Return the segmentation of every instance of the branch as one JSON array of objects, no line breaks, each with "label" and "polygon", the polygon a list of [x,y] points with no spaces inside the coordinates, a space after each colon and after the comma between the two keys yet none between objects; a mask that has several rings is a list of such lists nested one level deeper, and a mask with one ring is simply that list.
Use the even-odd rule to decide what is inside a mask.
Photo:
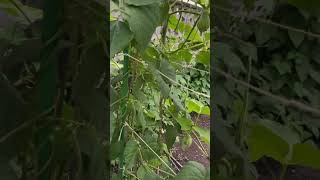
[{"label": "branch", "polygon": [[296,32],[302,33],[309,36],[317,38],[320,38],[320,34],[318,34],[310,32],[305,31],[305,30],[292,27],[278,23],[274,22],[270,20],[258,17],[254,17],[243,14],[232,14],[232,10],[230,9],[229,9],[215,5],[212,5],[214,9],[216,9],[227,13],[231,16],[239,17],[240,16],[255,20],[259,22],[271,25],[276,26],[283,29],[290,30]]},{"label": "branch", "polygon": [[37,116],[37,117],[29,121],[24,122],[23,124],[16,128],[11,131],[5,135],[0,138],[0,144],[2,143],[15,134],[25,128],[26,128],[34,122],[35,122],[47,115],[55,108],[52,107],[50,108]]},{"label": "branch", "polygon": [[295,100],[292,100],[284,98],[285,97],[275,95],[269,92],[256,87],[241,80],[239,80],[235,78],[231,75],[217,68],[212,68],[215,72],[225,77],[226,78],[231,80],[239,84],[247,87],[253,90],[258,93],[272,98],[287,106],[290,106],[301,110],[305,112],[311,113],[315,115],[320,117],[320,110],[309,106],[305,104]]}]

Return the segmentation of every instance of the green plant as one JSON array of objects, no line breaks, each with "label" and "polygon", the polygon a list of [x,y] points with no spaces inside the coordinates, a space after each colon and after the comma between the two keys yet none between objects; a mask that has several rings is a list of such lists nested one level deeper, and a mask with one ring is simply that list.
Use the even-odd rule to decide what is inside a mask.
[{"label": "green plant", "polygon": [[[165,178],[180,179],[184,178],[199,179],[209,179],[209,170],[204,168],[200,163],[191,162],[185,166],[178,175],[175,169],[171,164],[172,157],[169,151],[172,147],[179,133],[186,134],[185,145],[190,146],[190,134],[193,133],[199,136],[200,143],[210,143],[209,131],[196,126],[189,115],[190,111],[209,115],[208,99],[209,99],[208,82],[204,73],[197,74],[194,70],[190,75],[186,75],[187,68],[193,68],[208,71],[209,61],[208,51],[209,44],[208,31],[200,34],[196,25],[198,21],[200,12],[196,9],[183,9],[171,14],[171,10],[174,5],[166,1],[131,1],[112,1],[113,6],[111,14],[111,54],[113,58],[110,63],[114,69],[111,79],[114,83],[112,87],[111,97],[116,97],[112,100],[111,115],[112,149],[114,149],[113,163],[120,166],[120,174],[113,176],[121,178],[123,173],[126,178],[154,179]],[[190,78],[200,79],[200,83],[194,86],[190,86],[195,80]],[[191,24],[183,21],[182,18],[191,18]],[[120,106],[127,106],[126,111],[121,110]],[[185,13],[176,16],[180,11]],[[124,68],[127,62],[129,69]],[[196,67],[197,62],[200,67]],[[208,152],[204,152],[208,157]],[[118,94],[119,90],[123,92]],[[129,50],[126,52],[120,51]]]},{"label": "green plant", "polygon": [[[214,98],[217,112],[216,116],[219,120],[215,121],[216,126],[214,130],[217,143],[213,152],[218,154],[215,166],[215,176],[227,178],[235,177],[245,179],[255,179],[257,175],[255,168],[250,162],[254,162],[265,156],[273,158],[283,165],[284,173],[288,165],[303,165],[319,169],[319,149],[315,144],[319,139],[319,124],[317,120],[319,116],[319,102],[318,98],[319,90],[318,72],[319,66],[318,59],[319,35],[318,22],[319,16],[313,10],[314,6],[311,2],[285,1],[262,1],[258,3],[254,1],[246,1],[245,8],[240,10],[237,17],[231,14],[231,1],[217,2],[214,6],[214,21],[216,25],[214,29],[214,70],[216,75],[214,81]],[[247,19],[246,11],[251,13],[252,19]],[[224,141],[223,137],[228,137],[228,142]]]}]

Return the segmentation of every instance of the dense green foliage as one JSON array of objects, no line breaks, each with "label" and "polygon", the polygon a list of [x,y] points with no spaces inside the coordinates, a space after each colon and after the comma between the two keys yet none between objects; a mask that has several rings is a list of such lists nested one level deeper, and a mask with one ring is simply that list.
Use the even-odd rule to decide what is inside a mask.
[{"label": "dense green foliage", "polygon": [[214,176],[218,179],[256,179],[258,175],[252,163],[265,156],[275,159],[281,163],[285,172],[287,165],[302,165],[320,169],[320,151],[317,145],[319,141],[320,73],[319,52],[320,42],[319,15],[320,1],[307,1],[289,0],[275,1],[271,0],[259,1],[248,0],[243,3],[240,10],[234,10],[232,1],[217,1],[214,5],[214,21],[215,25],[213,29],[214,47],[213,57],[215,74],[214,85],[214,101],[216,105],[216,110],[214,128],[213,150],[214,158]]},{"label": "dense green foliage", "polygon": [[107,172],[107,152],[104,146],[109,142],[105,138],[108,127],[107,119],[108,109],[108,78],[105,74],[108,70],[108,47],[109,29],[107,21],[108,10],[106,5],[100,1],[91,0],[57,1],[43,1],[42,9],[31,8],[34,4],[24,5],[16,0],[0,0],[1,19],[6,21],[6,25],[1,27],[0,34],[0,89],[1,93],[0,108],[0,176],[2,180],[29,179],[37,179],[41,180],[56,179],[105,179]]},{"label": "dense green foliage", "polygon": [[[179,8],[173,2],[156,0],[140,1],[130,0],[126,1],[111,1],[111,57],[111,79],[112,83],[111,94],[111,116],[112,162],[116,170],[120,167],[120,173],[115,173],[113,178],[121,178],[121,169],[123,165],[126,179],[158,179],[162,178],[169,179],[209,179],[209,169],[196,162],[189,162],[175,177],[176,172],[175,168],[171,162],[172,158],[170,151],[178,136],[184,135],[180,142],[184,149],[192,144],[191,134],[197,135],[202,142],[198,142],[210,144],[210,137],[209,130],[199,127],[192,121],[189,113],[193,112],[210,115],[209,106],[209,42],[208,1],[200,1],[199,7],[189,7],[184,4]],[[129,67],[127,70],[126,61],[128,61]],[[201,27],[197,26],[201,21]],[[208,156],[209,152],[204,152]]]}]

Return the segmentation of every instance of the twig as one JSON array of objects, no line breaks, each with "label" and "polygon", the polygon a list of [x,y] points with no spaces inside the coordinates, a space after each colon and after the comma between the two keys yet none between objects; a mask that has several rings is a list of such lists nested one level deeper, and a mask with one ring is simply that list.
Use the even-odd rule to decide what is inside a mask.
[{"label": "twig", "polygon": [[243,86],[245,86],[253,90],[258,93],[272,98],[287,106],[290,106],[299,109],[303,111],[308,112],[320,117],[320,110],[307,105],[298,101],[294,100],[287,99],[281,96],[275,95],[269,92],[256,87],[241,80],[239,80],[235,78],[231,75],[217,68],[213,67],[211,68],[217,73],[225,77],[226,78],[231,80]]},{"label": "twig", "polygon": [[126,122],[125,121],[124,126],[127,126],[140,140],[152,151],[165,166],[170,169],[171,172],[175,175],[176,175],[175,171],[158,155],[146,142],[142,139],[138,133],[136,133],[134,129],[132,129],[130,125]]},{"label": "twig", "polygon": [[40,114],[35,118],[29,121],[24,122],[23,124],[16,128],[11,131],[5,135],[0,138],[0,144],[2,143],[15,134],[25,128],[32,124],[34,122],[40,119],[50,113],[54,108],[52,107],[50,108],[44,112],[43,112]]},{"label": "twig", "polygon": [[17,3],[13,0],[9,0],[11,4],[15,6],[18,10],[22,14],[31,26],[32,22],[31,20],[27,15]]},{"label": "twig", "polygon": [[[320,34],[312,33],[313,32],[308,32],[304,30],[292,27],[278,23],[274,22],[273,21],[258,17],[253,17],[243,14],[239,14],[242,16],[251,19],[253,19],[259,22],[271,25],[276,26],[280,28],[297,32],[305,34],[312,37],[319,38],[320,38]],[[232,10],[230,9],[225,8],[220,6],[214,5],[212,5],[214,9],[216,9],[225,12],[229,13],[229,15],[238,17],[240,15],[238,14],[236,15],[232,13]]]}]

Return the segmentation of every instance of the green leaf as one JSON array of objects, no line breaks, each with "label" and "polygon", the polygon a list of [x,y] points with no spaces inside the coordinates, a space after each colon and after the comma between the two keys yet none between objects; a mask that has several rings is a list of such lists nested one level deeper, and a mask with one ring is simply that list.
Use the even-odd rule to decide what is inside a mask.
[{"label": "green leaf", "polygon": [[319,11],[320,13],[320,2],[317,0],[301,1],[303,0],[281,0],[282,2],[286,2],[298,8],[299,9],[306,11],[314,15],[318,15],[318,16],[320,15]]},{"label": "green leaf", "polygon": [[[176,74],[174,69],[169,62],[165,59],[161,59],[159,69],[160,73],[161,72],[172,80],[176,81]],[[168,82],[172,83],[171,81]]]},{"label": "green leaf", "polygon": [[204,105],[200,102],[193,99],[187,99],[185,104],[186,104],[187,111],[188,113],[193,112],[195,112],[199,114],[200,113],[202,108]]},{"label": "green leaf", "polygon": [[148,172],[144,177],[142,180],[161,180],[161,179],[157,174],[152,171],[153,172]]},{"label": "green leaf", "polygon": [[177,130],[175,126],[173,126],[167,125],[166,128],[165,137],[166,143],[168,148],[170,149],[172,148],[174,143],[176,139],[177,134]]},{"label": "green leaf", "polygon": [[293,146],[293,150],[291,158],[289,161],[289,164],[296,165],[301,165],[319,169],[320,167],[320,150],[316,147],[311,144],[307,143],[302,143],[304,144],[296,144]]},{"label": "green leaf", "polygon": [[319,85],[320,83],[320,73],[315,70],[311,69],[309,69],[309,74]]},{"label": "green leaf", "polygon": [[265,43],[271,39],[274,34],[277,34],[277,29],[273,26],[265,24],[259,24],[256,28],[255,32],[256,42],[260,45],[264,44]]},{"label": "green leaf", "polygon": [[175,61],[190,62],[192,58],[192,55],[190,51],[186,49],[181,49],[183,50],[180,50],[170,55],[170,59],[174,60]]},{"label": "green leaf", "polygon": [[289,145],[280,137],[274,134],[271,130],[267,128],[262,125],[257,124],[253,126],[252,126],[250,130],[250,135],[248,136],[246,140],[249,150],[250,157],[251,161],[255,161],[259,159],[264,156],[267,156],[279,161],[280,162],[284,162],[286,156],[289,151]]},{"label": "green leaf", "polygon": [[184,151],[192,145],[192,136],[191,138],[190,134],[187,133],[182,139],[180,143],[181,145],[182,150],[184,150]]},{"label": "green leaf", "polygon": [[304,40],[304,36],[306,36],[302,33],[293,31],[289,31],[288,33],[291,40],[295,46],[295,47],[299,47],[299,46],[302,42]]},{"label": "green leaf", "polygon": [[137,48],[141,53],[146,48],[148,44],[151,39],[151,37],[160,21],[160,10],[159,5],[151,4],[153,5],[139,6],[140,7],[132,6],[125,6],[125,12],[124,16],[125,20],[129,23],[130,29],[134,34],[134,37],[137,43]]},{"label": "green leaf", "polygon": [[[144,134],[143,138],[146,143],[158,154],[160,154],[160,146],[158,142],[158,134],[155,133],[150,131],[146,131]],[[141,143],[141,151],[143,155],[144,160],[149,160],[155,158],[155,154],[143,143],[142,145]]]},{"label": "green leaf", "polygon": [[201,64],[205,65],[209,66],[210,64],[210,52],[208,51],[200,51],[196,56],[196,61],[199,63],[203,63]]},{"label": "green leaf", "polygon": [[252,58],[253,60],[257,61],[258,59],[257,49],[253,44],[249,43],[251,45],[244,45],[240,44],[239,50],[245,55]]},{"label": "green leaf", "polygon": [[291,64],[290,66],[289,62],[285,61],[282,61],[278,59],[274,59],[276,60],[272,61],[272,65],[274,65],[278,71],[280,75],[283,75],[287,73],[291,72]]},{"label": "green leaf", "polygon": [[110,49],[110,57],[112,57],[117,53],[127,47],[129,43],[133,38],[133,34],[129,29],[127,25],[123,22],[119,21],[111,21],[110,24],[110,39],[111,37],[110,44],[111,42]]},{"label": "green leaf", "polygon": [[144,116],[144,112],[142,107],[141,104],[138,103],[137,106],[138,106],[137,111],[137,115],[138,121],[142,128],[142,130],[145,130],[146,126],[146,121]]},{"label": "green leaf", "polygon": [[[0,3],[0,10],[10,16],[14,17],[14,19],[18,22],[22,24],[27,25],[29,24],[28,20],[22,14],[10,1],[11,0],[1,0]],[[32,22],[34,22],[42,18],[42,11],[38,9],[31,7],[23,5],[20,1],[16,0],[13,0],[26,15],[30,20]]]},{"label": "green leaf", "polygon": [[81,152],[86,155],[89,159],[89,160],[84,166],[89,168],[83,170],[82,175],[84,180],[85,179],[102,179],[106,176],[106,172],[105,155],[106,155],[102,145],[98,140],[96,131],[93,129],[88,129],[82,128],[77,131],[77,138]]},{"label": "green leaf", "polygon": [[200,18],[197,24],[197,26],[199,30],[201,33],[206,31],[210,26],[210,22],[209,13],[208,14],[207,10],[203,10],[203,13],[202,13]]},{"label": "green leaf", "polygon": [[162,75],[157,72],[154,72],[155,76],[154,76],[162,94],[164,98],[167,98],[169,96],[170,90],[169,86],[164,80],[162,77]]},{"label": "green leaf", "polygon": [[209,129],[205,129],[198,126],[194,126],[193,129],[199,134],[201,139],[207,144],[209,145],[210,143],[210,133]]},{"label": "green leaf", "polygon": [[141,6],[145,5],[149,5],[155,3],[159,3],[162,1],[158,0],[125,0],[124,2],[129,5]]},{"label": "green leaf", "polygon": [[176,117],[177,122],[180,124],[181,128],[181,130],[188,131],[190,131],[191,130],[193,125],[194,125],[193,121],[182,117],[178,117],[177,119]]},{"label": "green leaf", "polygon": [[148,171],[144,166],[145,165],[142,165],[138,168],[137,173],[137,177],[141,179],[143,179],[145,175],[146,175]]},{"label": "green leaf", "polygon": [[[234,53],[229,45],[225,43],[218,42],[214,42],[215,45],[214,48],[215,53],[213,53],[214,58],[220,59],[222,59],[229,69],[236,74],[237,74],[240,72],[244,72],[245,70],[245,68],[240,58]],[[213,60],[216,61],[215,59]]]},{"label": "green leaf", "polygon": [[126,168],[129,169],[130,169],[135,166],[137,156],[138,154],[139,145],[138,144],[135,140],[129,140],[126,145],[124,151],[124,156],[126,164]]},{"label": "green leaf", "polygon": [[114,160],[120,155],[121,151],[124,147],[124,143],[121,141],[117,141],[113,143],[112,142],[110,149],[110,160]]},{"label": "green leaf", "polygon": [[179,173],[176,177],[172,178],[172,180],[209,180],[210,178],[210,176],[208,176],[208,172],[207,171],[203,165],[197,162],[193,161],[189,161],[186,165],[185,164]]}]

